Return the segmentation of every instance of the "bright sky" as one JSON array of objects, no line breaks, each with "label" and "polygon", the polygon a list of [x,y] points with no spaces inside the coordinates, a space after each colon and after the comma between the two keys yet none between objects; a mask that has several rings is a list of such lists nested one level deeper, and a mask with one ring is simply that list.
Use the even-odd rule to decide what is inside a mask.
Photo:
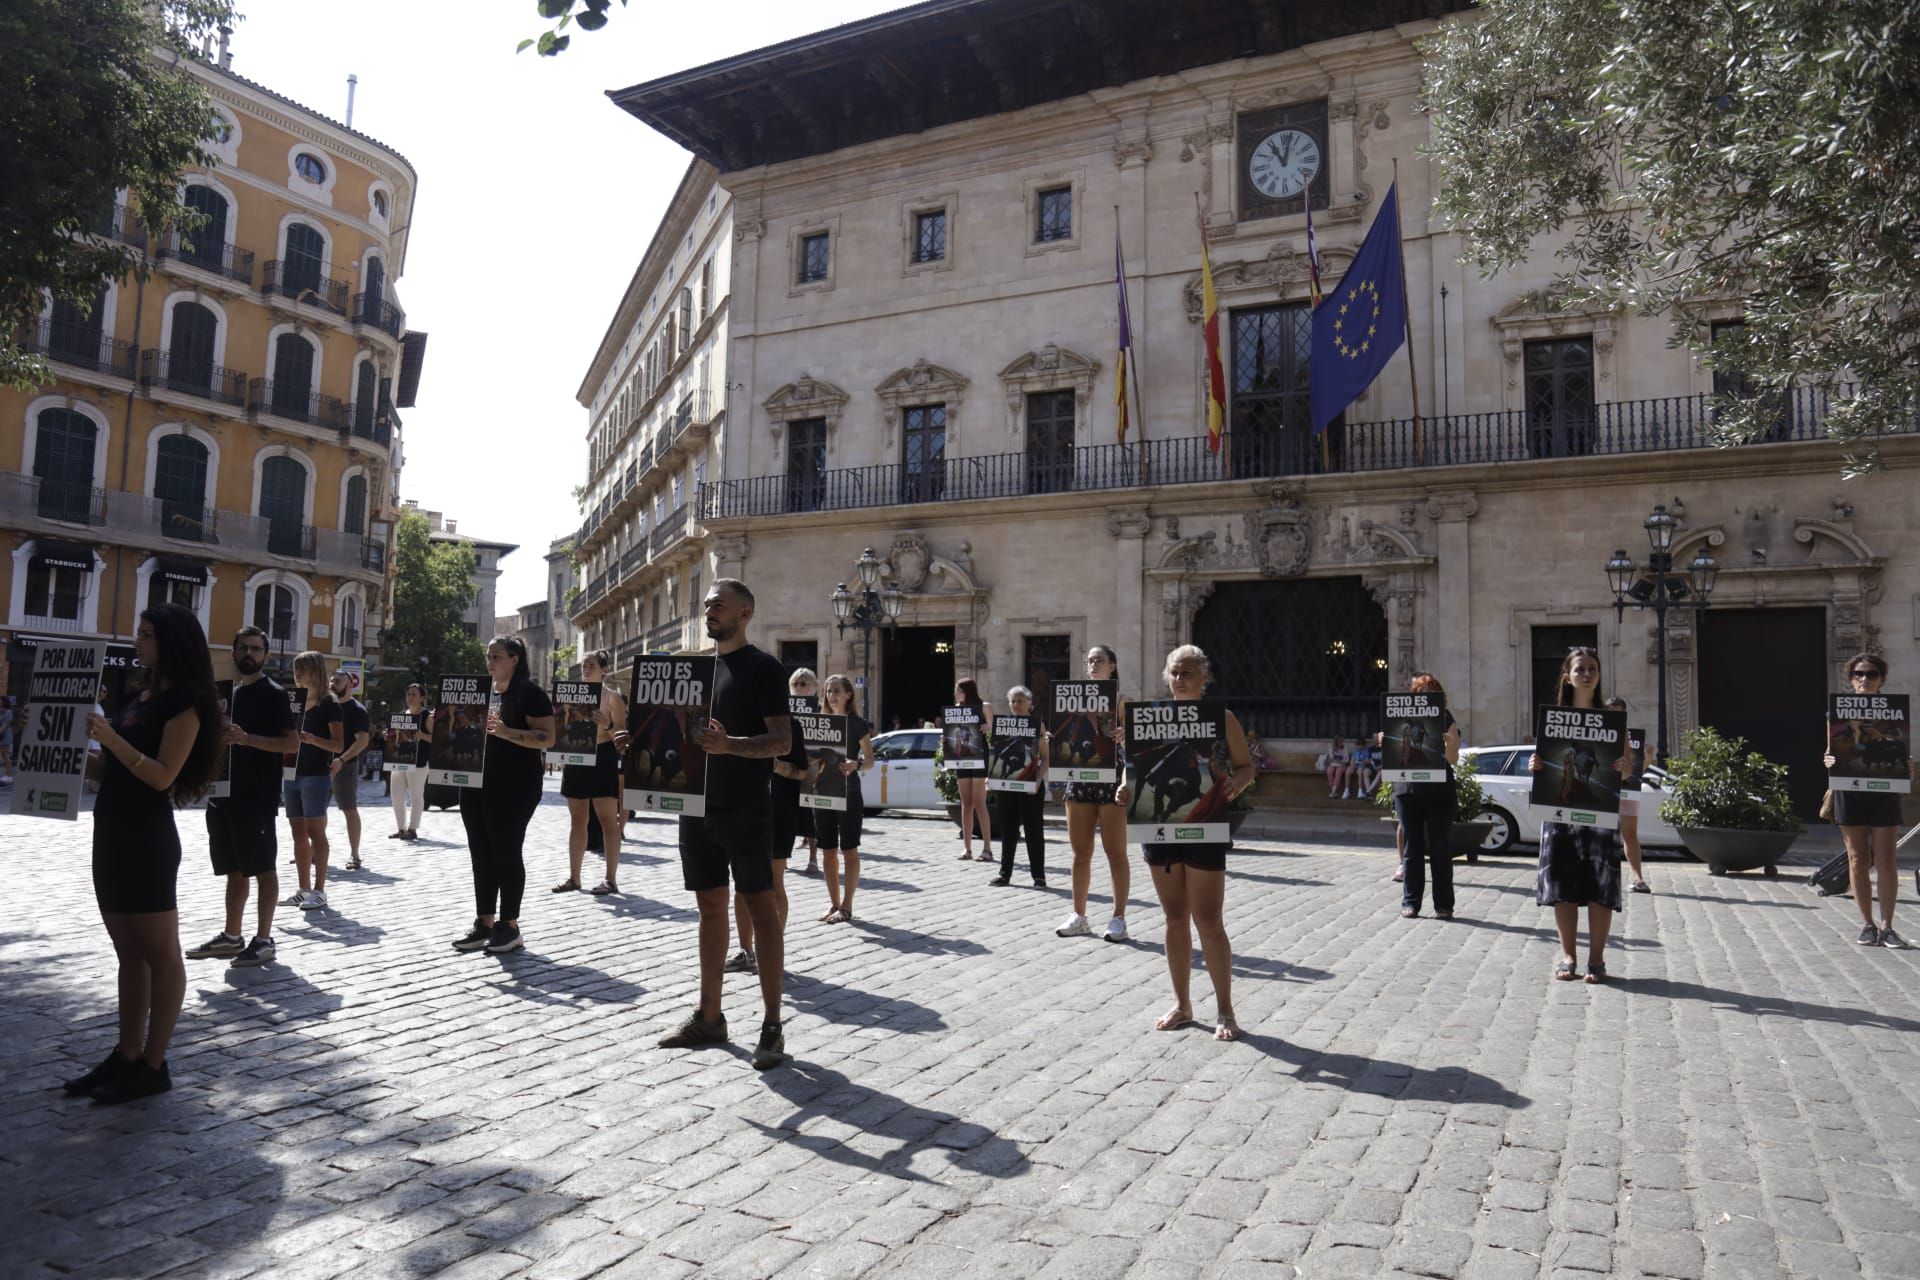
[{"label": "bright sky", "polygon": [[233,70],[338,121],[345,117],[348,74],[358,75],[353,126],[404,154],[420,177],[400,295],[412,325],[431,334],[417,407],[404,411],[402,495],[457,519],[463,532],[521,547],[505,560],[496,603],[502,614],[544,597],[544,553],[548,542],[579,527],[571,489],[585,481],[586,413],[573,394],[690,156],[611,104],[604,92],[901,6],[902,0],[711,0],[697,5],[634,0],[597,33],[576,33],[571,48],[551,60],[513,52],[519,40],[544,30],[533,0],[328,0],[240,0],[244,20],[233,35]]}]

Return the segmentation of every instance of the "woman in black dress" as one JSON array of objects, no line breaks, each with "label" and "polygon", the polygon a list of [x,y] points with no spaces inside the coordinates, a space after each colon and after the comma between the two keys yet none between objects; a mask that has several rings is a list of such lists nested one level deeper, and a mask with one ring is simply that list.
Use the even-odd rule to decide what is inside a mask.
[{"label": "woman in black dress", "polygon": [[[1613,829],[1548,821],[1542,823],[1537,881],[1537,902],[1553,908],[1562,954],[1555,971],[1555,979],[1569,982],[1580,977],[1576,955],[1580,905],[1588,907],[1589,945],[1588,984],[1599,984],[1608,980],[1604,952],[1614,913],[1623,909],[1621,866],[1623,855],[1619,831]],[[1556,690],[1556,705],[1593,710],[1602,707],[1600,660],[1593,647],[1573,647],[1564,659]],[[1623,750],[1615,767],[1623,779],[1629,773],[1631,752]],[[1543,766],[1537,752],[1530,757],[1530,771],[1539,772]]]},{"label": "woman in black dress", "polygon": [[[1901,817],[1899,794],[1838,790],[1834,791],[1834,821],[1840,828],[1849,859],[1850,883],[1863,925],[1856,941],[1861,945],[1904,949],[1907,945],[1892,927],[1898,887],[1897,840]],[[1881,693],[1889,665],[1883,657],[1865,652],[1852,658],[1845,666],[1851,694],[1870,695]],[[1877,875],[1881,925],[1874,925],[1873,876]],[[1830,770],[1836,762],[1830,751],[1823,761]]]},{"label": "woman in black dress", "polygon": [[[822,688],[825,713],[847,716],[847,758],[838,765],[846,778],[845,811],[822,809],[814,811],[815,830],[824,870],[824,880],[829,896],[829,911],[820,919],[831,924],[854,920],[853,902],[859,876],[859,847],[861,842],[864,806],[860,775],[874,766],[870,724],[854,711],[855,691],[851,679],[843,674],[828,675]],[[844,857],[844,878],[840,865]]]},{"label": "woman in black dress", "polygon": [[452,943],[455,950],[503,954],[523,946],[518,920],[526,881],[523,847],[526,829],[541,799],[545,752],[555,739],[555,718],[551,700],[529,676],[526,647],[518,637],[495,637],[487,646],[486,657],[495,702],[488,712],[481,787],[461,789],[460,810],[469,845],[475,888],[476,918],[470,930]]},{"label": "woman in black dress", "polygon": [[119,1040],[101,1065],[64,1085],[70,1094],[90,1094],[100,1103],[118,1103],[163,1092],[172,1086],[165,1056],[183,1003],[186,979],[178,930],[176,878],[182,852],[172,810],[206,792],[225,733],[206,638],[193,612],[167,603],[141,613],[134,644],[142,675],[141,692],[111,721],[101,714],[88,715],[89,735],[102,745],[100,788],[94,810],[92,869],[97,903],[118,957]]},{"label": "woman in black dress", "polygon": [[623,801],[623,784],[618,740],[626,736],[627,702],[606,678],[613,672],[613,652],[600,648],[583,656],[581,666],[582,680],[601,685],[600,701],[593,718],[597,727],[595,764],[564,766],[560,793],[567,800],[570,822],[568,879],[553,887],[554,893],[580,890],[582,866],[588,843],[589,813],[599,820],[606,871],[604,880],[589,892],[599,897],[618,893],[617,879],[623,825],[620,812]]}]

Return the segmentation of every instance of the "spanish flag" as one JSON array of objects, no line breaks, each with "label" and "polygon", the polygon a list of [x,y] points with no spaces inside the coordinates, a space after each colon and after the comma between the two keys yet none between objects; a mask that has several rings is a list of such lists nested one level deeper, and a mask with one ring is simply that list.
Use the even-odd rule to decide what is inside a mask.
[{"label": "spanish flag", "polygon": [[1196,191],[1196,211],[1199,219],[1203,296],[1203,337],[1206,361],[1208,448],[1211,453],[1218,454],[1221,448],[1224,428],[1226,387],[1221,355],[1218,304],[1205,239],[1205,225]]},{"label": "spanish flag", "polygon": [[1129,424],[1128,391],[1127,378],[1131,342],[1129,309],[1120,236],[1116,217],[1116,286],[1118,298],[1118,323],[1119,327],[1118,356],[1116,363],[1116,391],[1118,443],[1125,445]]}]

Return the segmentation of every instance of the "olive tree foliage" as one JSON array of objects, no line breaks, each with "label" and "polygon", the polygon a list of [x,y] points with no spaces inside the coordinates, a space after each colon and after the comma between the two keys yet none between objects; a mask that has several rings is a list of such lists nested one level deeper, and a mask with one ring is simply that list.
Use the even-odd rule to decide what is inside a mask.
[{"label": "olive tree foliage", "polygon": [[[1674,341],[1704,352],[1711,365],[1752,390],[1810,387],[1835,392],[1825,427],[1845,445],[1848,475],[1874,470],[1882,433],[1913,429],[1920,409],[1920,3],[1900,0],[1485,0],[1475,14],[1444,27],[1423,44],[1438,214],[1462,230],[1470,259],[1490,274],[1525,259],[1542,236],[1565,231],[1556,301],[1573,305],[1620,305],[1673,319]],[[1714,429],[1723,445],[1756,438],[1778,419],[1780,396],[1751,394],[1715,407]],[[1738,306],[1746,323],[1708,347],[1707,305]]]},{"label": "olive tree foliage", "polygon": [[177,179],[185,168],[212,164],[206,145],[219,122],[203,86],[180,63],[217,45],[218,33],[236,21],[231,0],[36,0],[0,5],[0,191],[0,384],[26,389],[52,380],[44,361],[21,350],[17,334],[41,314],[46,294],[88,306],[103,280],[135,276],[146,269],[137,250],[98,235],[125,190],[140,222],[157,234],[198,225],[199,216],[183,205]]},{"label": "olive tree foliage", "polygon": [[[571,35],[563,34],[569,25],[576,25],[583,31],[597,31],[606,25],[613,0],[535,0],[535,8],[541,18],[555,24],[536,38],[523,39],[515,52],[521,52],[532,46],[541,57],[557,56],[571,44]],[[618,0],[624,8],[627,0]]]}]

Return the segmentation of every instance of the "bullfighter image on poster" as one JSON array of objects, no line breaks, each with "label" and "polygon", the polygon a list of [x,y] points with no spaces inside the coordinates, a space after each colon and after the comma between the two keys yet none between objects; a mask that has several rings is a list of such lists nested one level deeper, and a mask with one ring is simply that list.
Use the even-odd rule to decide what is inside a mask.
[{"label": "bullfighter image on poster", "polygon": [[1911,792],[1910,695],[1891,694],[1831,694],[1828,721],[1829,751],[1836,761],[1829,773],[1829,787],[1834,790],[1898,793]]},{"label": "bullfighter image on poster", "polygon": [[1227,813],[1231,797],[1232,769],[1226,732],[1224,707],[1210,701],[1161,701],[1128,704],[1127,711],[1127,839],[1134,843],[1175,844],[1198,843],[1227,844],[1231,835]]},{"label": "bullfighter image on poster", "polygon": [[1053,781],[1072,783],[1117,783],[1117,746],[1112,732],[1117,725],[1118,681],[1100,681],[1056,681],[1052,687],[1052,711],[1048,727],[1051,737],[1050,776]]},{"label": "bullfighter image on poster", "polygon": [[799,801],[803,808],[845,811],[847,807],[847,777],[839,766],[849,757],[848,716],[807,711],[792,713],[794,729],[799,732],[808,757],[807,771],[802,783]]},{"label": "bullfighter image on poster", "polygon": [[[285,686],[292,723],[297,726],[304,723],[304,710],[308,692],[304,687],[294,684]],[[283,781],[290,782],[296,780],[297,752],[286,752],[282,754],[283,768]]]},{"label": "bullfighter image on poster", "polygon": [[599,726],[594,718],[600,707],[603,686],[597,682],[559,681],[554,684],[553,701],[556,713],[556,736],[554,744],[544,755],[548,762],[563,765],[590,765],[595,764]]},{"label": "bullfighter image on poster", "polygon": [[987,790],[1038,794],[1043,764],[1038,745],[1039,726],[1036,718],[1029,716],[997,715],[993,721],[992,747],[988,759]]},{"label": "bullfighter image on poster", "polygon": [[1382,697],[1383,736],[1380,781],[1395,783],[1444,782],[1450,779],[1450,771],[1445,752],[1445,698],[1438,692],[1390,692]]},{"label": "bullfighter image on poster", "polygon": [[705,815],[707,757],[698,745],[694,731],[710,719],[715,667],[714,657],[644,656],[634,658],[629,681],[629,745],[624,774],[624,800],[628,809],[699,817]]},{"label": "bullfighter image on poster", "polygon": [[481,784],[491,683],[487,676],[449,676],[440,677],[439,713],[435,716],[429,750],[428,785],[478,788]]},{"label": "bullfighter image on poster", "polygon": [[426,717],[406,713],[390,715],[390,729],[394,745],[383,760],[382,771],[394,774],[403,774],[414,768],[416,735],[421,731],[420,721]]},{"label": "bullfighter image on poster", "polygon": [[100,692],[106,647],[100,643],[48,643],[38,644],[26,685],[25,705],[16,717],[11,814],[76,821],[80,812],[89,742],[88,717]]},{"label": "bullfighter image on poster", "polygon": [[1542,820],[1611,829],[1619,826],[1621,776],[1617,765],[1626,749],[1626,712],[1545,705],[1536,708],[1535,749],[1542,767],[1533,774],[1529,802]]},{"label": "bullfighter image on poster", "polygon": [[943,709],[944,766],[954,774],[984,774],[987,768],[985,728],[979,708],[970,706],[948,706]]}]

